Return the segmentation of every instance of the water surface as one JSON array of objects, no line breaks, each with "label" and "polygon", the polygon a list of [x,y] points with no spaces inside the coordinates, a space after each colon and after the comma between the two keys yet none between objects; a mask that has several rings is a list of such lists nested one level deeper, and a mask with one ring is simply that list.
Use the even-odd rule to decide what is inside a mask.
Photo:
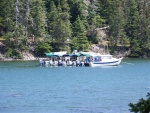
[{"label": "water surface", "polygon": [[37,61],[18,61],[0,62],[0,113],[130,113],[128,104],[131,102],[136,103],[140,98],[144,97],[145,99],[147,93],[150,89],[150,59],[124,59],[122,63],[118,66],[112,67],[43,67],[39,66]]}]

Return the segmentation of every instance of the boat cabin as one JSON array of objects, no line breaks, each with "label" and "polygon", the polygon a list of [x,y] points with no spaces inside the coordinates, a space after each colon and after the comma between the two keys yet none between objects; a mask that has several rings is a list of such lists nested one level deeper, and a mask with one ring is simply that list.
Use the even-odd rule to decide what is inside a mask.
[{"label": "boat cabin", "polygon": [[99,56],[94,56],[93,59],[95,62],[102,61],[110,59],[112,59],[112,55],[97,55]]}]

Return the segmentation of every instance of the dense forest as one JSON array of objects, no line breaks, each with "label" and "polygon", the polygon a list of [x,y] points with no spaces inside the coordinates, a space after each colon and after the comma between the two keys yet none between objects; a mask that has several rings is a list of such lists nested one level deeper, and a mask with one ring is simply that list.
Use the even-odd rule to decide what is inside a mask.
[{"label": "dense forest", "polygon": [[15,56],[19,59],[21,57],[20,52],[25,51],[31,52],[37,55],[41,53],[55,51],[66,51],[71,52],[72,50],[87,51],[91,44],[98,44],[99,40],[97,36],[97,29],[107,27],[107,38],[106,40],[111,48],[110,47],[111,53],[117,47],[128,48],[131,50],[130,57],[150,56],[150,0],[0,0],[0,52],[7,57]]}]

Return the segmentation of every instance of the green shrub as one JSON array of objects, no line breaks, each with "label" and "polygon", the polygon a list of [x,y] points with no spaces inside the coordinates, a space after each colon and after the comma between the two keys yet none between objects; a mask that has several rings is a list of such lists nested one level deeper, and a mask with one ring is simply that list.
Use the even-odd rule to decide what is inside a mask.
[{"label": "green shrub", "polygon": [[147,94],[147,99],[145,99],[141,98],[138,103],[135,104],[131,103],[128,105],[131,107],[130,111],[136,113],[150,113],[150,93]]},{"label": "green shrub", "polygon": [[18,59],[22,59],[22,55],[17,51],[11,48],[9,48],[5,54],[6,58],[7,57]]},{"label": "green shrub", "polygon": [[49,43],[40,43],[35,49],[36,54],[41,54],[46,52],[50,52],[52,49],[52,48]]}]

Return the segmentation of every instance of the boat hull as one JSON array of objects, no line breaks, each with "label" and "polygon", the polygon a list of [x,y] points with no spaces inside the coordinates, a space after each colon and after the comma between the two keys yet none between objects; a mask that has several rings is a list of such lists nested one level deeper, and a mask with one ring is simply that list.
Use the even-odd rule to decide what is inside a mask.
[{"label": "boat hull", "polygon": [[122,59],[124,58],[118,58],[120,59],[115,59],[106,61],[92,62],[90,62],[90,66],[92,67],[105,66],[116,66],[120,64]]}]

